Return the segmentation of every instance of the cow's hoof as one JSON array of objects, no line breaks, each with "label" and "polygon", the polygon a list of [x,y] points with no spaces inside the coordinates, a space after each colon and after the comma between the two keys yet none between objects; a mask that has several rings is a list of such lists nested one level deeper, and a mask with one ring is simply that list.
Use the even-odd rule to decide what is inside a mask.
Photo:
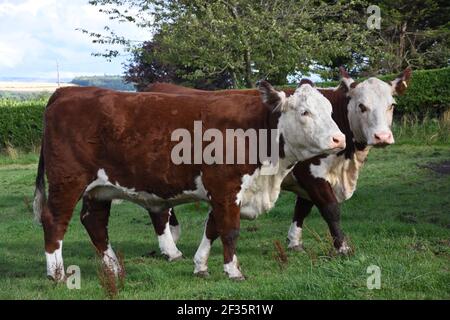
[{"label": "cow's hoof", "polygon": [[56,278],[57,277],[55,277],[51,275],[47,275],[47,279],[55,283],[64,283],[66,281],[66,277],[65,276]]},{"label": "cow's hoof", "polygon": [[353,254],[353,251],[350,246],[349,247],[345,241],[340,247],[340,248],[337,249],[337,253],[340,255],[345,256],[349,256]]},{"label": "cow's hoof", "polygon": [[183,259],[183,255],[182,254],[172,257],[167,256],[167,260],[170,262],[175,262]]},{"label": "cow's hoof", "polygon": [[195,276],[201,278],[206,278],[210,276],[209,272],[207,270],[205,271],[199,271],[194,273]]},{"label": "cow's hoof", "polygon": [[305,252],[305,250],[303,246],[304,245],[298,245],[294,246],[288,247],[288,249],[296,252]]},{"label": "cow's hoof", "polygon": [[246,280],[245,276],[241,275],[239,276],[233,277],[229,277],[230,280],[239,282],[242,281]]}]

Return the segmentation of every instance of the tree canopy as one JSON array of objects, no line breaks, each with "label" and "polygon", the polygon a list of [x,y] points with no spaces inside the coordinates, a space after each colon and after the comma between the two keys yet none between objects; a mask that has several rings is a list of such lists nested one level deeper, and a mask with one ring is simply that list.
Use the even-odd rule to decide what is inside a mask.
[{"label": "tree canopy", "polygon": [[[162,80],[188,84],[198,87],[252,87],[258,79],[264,78],[276,84],[285,84],[288,80],[314,72],[326,79],[336,78],[336,66],[345,65],[354,74],[385,73],[396,72],[408,65],[418,68],[434,68],[448,65],[449,55],[449,13],[446,1],[428,0],[370,1],[380,6],[382,22],[380,30],[370,30],[366,24],[369,15],[366,10],[369,4],[366,0],[343,1],[337,0],[275,0],[271,1],[261,0],[93,0],[89,2],[112,19],[148,29],[154,36],[143,44],[124,38],[106,25],[104,34],[84,30],[97,43],[113,45],[120,44],[132,54],[126,74],[128,80],[144,86],[145,82]],[[96,54],[111,59],[117,55],[118,51],[113,49]]]}]

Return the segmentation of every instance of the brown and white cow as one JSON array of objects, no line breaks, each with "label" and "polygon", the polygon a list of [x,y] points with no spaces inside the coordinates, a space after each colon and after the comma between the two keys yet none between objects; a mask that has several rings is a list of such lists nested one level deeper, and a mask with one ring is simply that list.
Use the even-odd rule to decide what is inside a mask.
[{"label": "brown and white cow", "polygon": [[[82,198],[81,220],[104,263],[117,273],[121,269],[109,241],[107,227],[112,199],[129,200],[145,208],[154,221],[161,221],[160,213],[175,205],[200,200],[209,202],[212,209],[204,235],[210,243],[219,236],[223,244],[224,269],[230,278],[242,279],[236,256],[236,244],[239,233],[241,214],[255,217],[273,207],[281,188],[281,183],[296,163],[322,153],[336,153],[345,148],[345,138],[331,117],[332,107],[328,100],[310,85],[300,86],[290,98],[275,90],[265,81],[260,86],[261,96],[241,95],[214,97],[157,93],[125,93],[96,88],[60,88],[50,99],[45,112],[45,126],[36,182],[34,209],[37,217],[43,224],[48,277],[58,281],[64,278],[62,242],[76,204]],[[174,163],[172,153],[177,144],[172,135],[179,128],[195,136],[195,121],[202,121],[203,130],[213,129],[222,133],[230,129],[253,130],[278,129],[279,150],[272,150],[280,155],[277,170],[271,175],[262,174],[262,162],[238,164]],[[169,251],[177,250],[167,227],[161,240]],[[45,174],[48,181],[48,200],[45,191]],[[250,152],[247,144],[245,153]]]},{"label": "brown and white cow", "polygon": [[[394,95],[403,94],[411,77],[411,69],[407,69],[397,77],[393,82],[387,83],[376,78],[370,78],[360,83],[355,82],[342,67],[340,69],[342,80],[339,87],[327,89],[317,89],[331,102],[333,109],[333,118],[341,130],[346,136],[346,150],[334,155],[322,155],[297,164],[291,174],[287,176],[282,185],[283,189],[298,194],[293,221],[288,233],[289,248],[299,251],[303,249],[302,238],[302,226],[304,220],[315,204],[329,226],[336,250],[340,253],[346,254],[350,249],[345,240],[340,224],[340,214],[339,203],[350,198],[355,190],[360,170],[367,156],[371,146],[384,146],[395,143],[391,129],[392,119],[395,102]],[[147,87],[147,91],[158,92],[172,92],[188,94],[209,95],[231,95],[243,92],[247,95],[257,95],[257,90],[232,90],[208,91],[196,90],[166,83],[156,83]],[[173,209],[168,212],[170,227],[174,236],[174,240],[178,240],[180,233],[180,227]],[[288,88],[285,93],[292,94],[293,90]]]}]

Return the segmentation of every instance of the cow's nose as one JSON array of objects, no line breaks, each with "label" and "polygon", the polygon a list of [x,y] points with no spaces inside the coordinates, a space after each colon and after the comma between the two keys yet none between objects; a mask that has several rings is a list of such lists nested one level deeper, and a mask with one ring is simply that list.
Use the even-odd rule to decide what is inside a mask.
[{"label": "cow's nose", "polygon": [[384,145],[391,144],[393,143],[393,139],[392,134],[391,132],[380,132],[374,134],[375,145]]},{"label": "cow's nose", "polygon": [[337,148],[344,149],[346,146],[346,142],[345,135],[342,134],[332,135],[332,140],[330,144],[331,149],[335,149]]}]

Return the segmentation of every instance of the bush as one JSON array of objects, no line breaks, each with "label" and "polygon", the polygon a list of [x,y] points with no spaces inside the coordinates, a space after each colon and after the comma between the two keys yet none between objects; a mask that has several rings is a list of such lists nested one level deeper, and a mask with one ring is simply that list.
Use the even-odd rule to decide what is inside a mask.
[{"label": "bush", "polygon": [[[450,68],[444,68],[440,69],[414,71],[408,89],[404,95],[396,98],[397,104],[396,113],[403,115],[407,114],[412,115],[416,115],[422,118],[426,115],[434,117],[442,115],[446,110],[450,108]],[[396,76],[390,75],[381,77],[382,80],[388,81],[393,80]]]},{"label": "bush", "polygon": [[4,149],[7,147],[19,147],[22,149],[29,150],[40,143],[43,129],[43,115],[45,108],[45,103],[41,103],[39,104],[31,102],[28,104],[24,102],[19,105],[6,107],[0,107],[0,149]]}]

